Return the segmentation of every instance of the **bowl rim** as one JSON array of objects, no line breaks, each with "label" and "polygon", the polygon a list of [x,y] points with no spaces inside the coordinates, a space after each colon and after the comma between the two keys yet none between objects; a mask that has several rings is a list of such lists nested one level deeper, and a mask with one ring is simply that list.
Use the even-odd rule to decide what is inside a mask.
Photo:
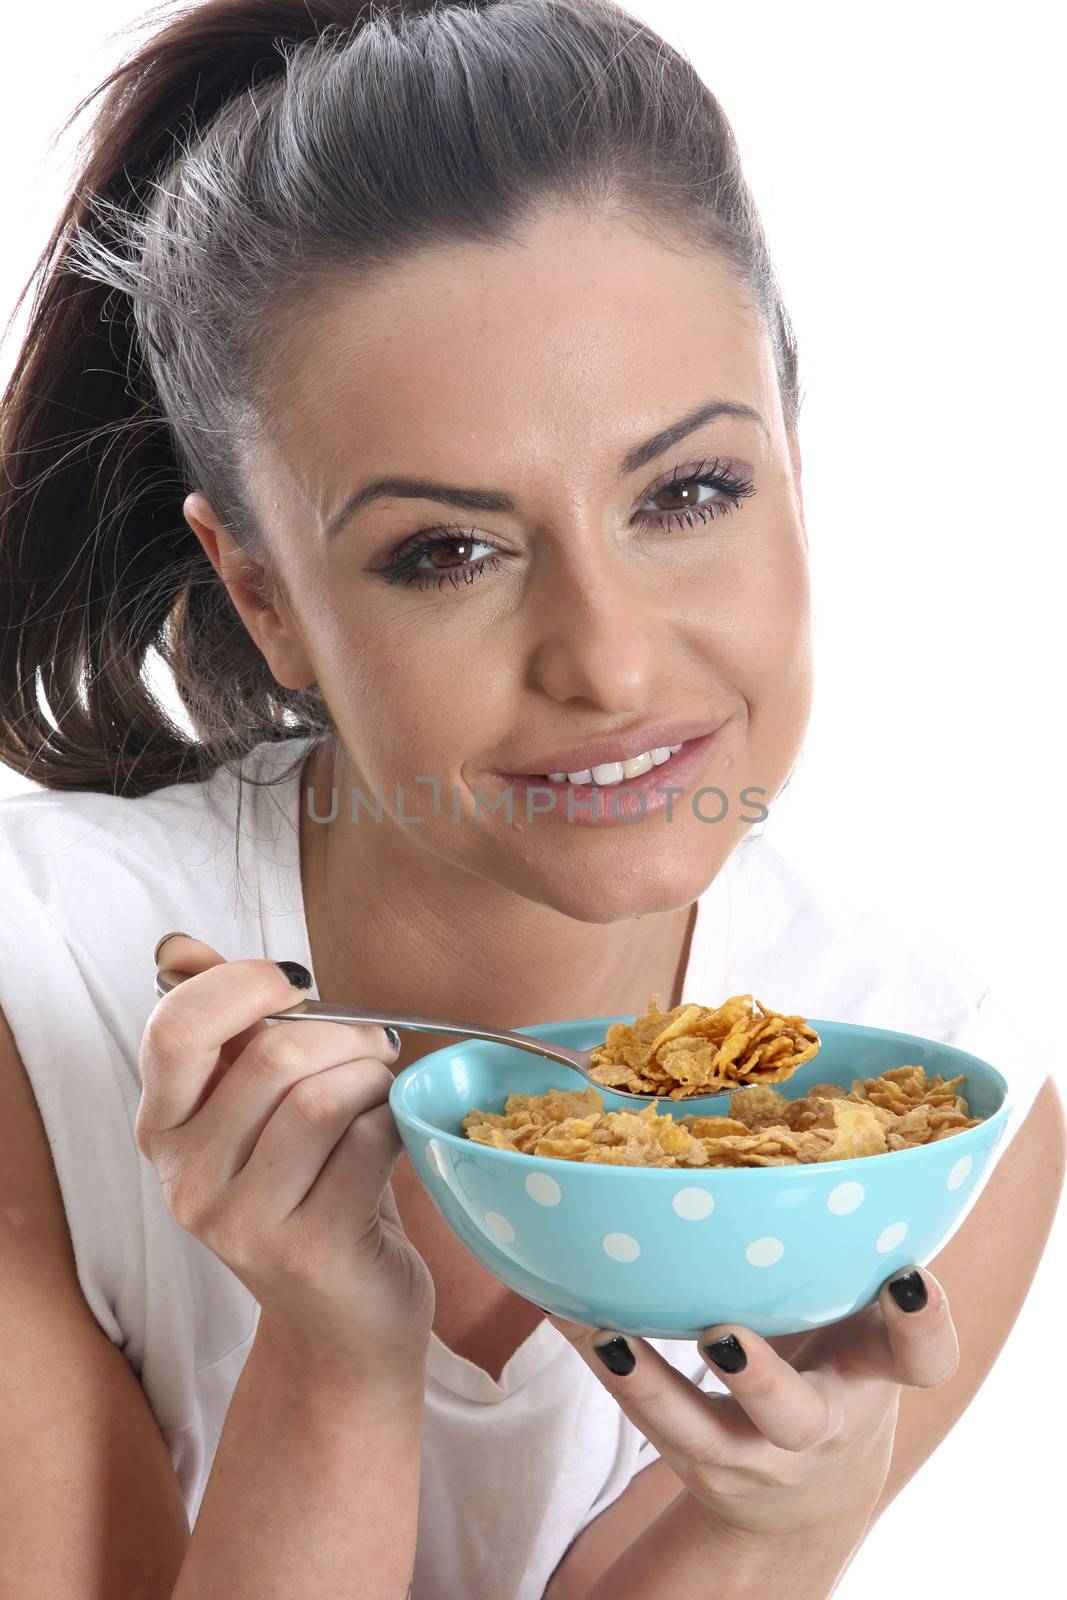
[{"label": "bowl rim", "polygon": [[[731,1181],[762,1172],[788,1173],[791,1177],[801,1174],[821,1174],[823,1178],[858,1167],[868,1170],[872,1156],[858,1156],[830,1162],[788,1163],[767,1167],[651,1167],[634,1164],[608,1164],[581,1162],[502,1149],[474,1141],[430,1123],[402,1103],[412,1083],[440,1057],[460,1049],[475,1049],[480,1053],[509,1047],[491,1041],[466,1039],[450,1043],[409,1064],[394,1078],[388,1100],[398,1124],[468,1152],[473,1149],[483,1156],[529,1167],[531,1161],[575,1171],[593,1169],[615,1173],[641,1174],[647,1178],[677,1180],[681,1174],[688,1180],[704,1177],[717,1181]],[[1000,1123],[999,1139],[1016,1103],[1010,1085],[1002,1073],[991,1063],[949,1042],[881,1027],[806,1017],[807,1023],[817,1031],[828,1028],[841,1031],[951,1050],[963,1062],[975,1063],[1002,1091],[1001,1105],[975,1127],[961,1130],[950,1138],[972,1144],[989,1129]],[[635,1015],[563,1019],[550,1023],[525,1025],[512,1031],[551,1038],[578,1026],[634,1020]],[[914,1158],[949,1141],[945,1139],[900,1150],[880,1153],[883,1161],[894,1158]],[[691,1096],[666,1103],[673,1105],[720,1096]],[[603,1093],[608,1097],[613,1092],[605,1087]],[[582,1079],[586,1087],[597,1087]],[[553,1065],[546,1057],[544,1066]]]}]

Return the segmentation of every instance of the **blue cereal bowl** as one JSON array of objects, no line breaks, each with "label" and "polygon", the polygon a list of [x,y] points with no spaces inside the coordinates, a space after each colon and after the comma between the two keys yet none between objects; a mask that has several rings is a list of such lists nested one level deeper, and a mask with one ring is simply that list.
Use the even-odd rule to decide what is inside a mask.
[{"label": "blue cereal bowl", "polygon": [[[585,1089],[582,1075],[510,1047],[483,1041],[458,1041],[413,1063],[396,1076],[389,1099],[404,1146],[422,1182],[451,1229],[474,1256],[506,1286],[554,1314],[591,1326],[662,1339],[696,1339],[713,1323],[738,1323],[766,1338],[802,1332],[851,1316],[873,1300],[887,1277],[904,1266],[929,1262],[948,1238],[1003,1134],[1012,1104],[1006,1080],[995,1068],[966,1051],[910,1034],[809,1018],[823,1043],[817,1055],[775,1088],[789,1098],[800,1098],[815,1084],[833,1082],[845,1087],[907,1063],[947,1079],[966,1074],[958,1090],[981,1124],[934,1143],[875,1156],[812,1164],[736,1169],[648,1168],[594,1164],[519,1154],[470,1141],[461,1130],[468,1110],[503,1112],[507,1095]],[[517,1030],[581,1049],[601,1042],[611,1021],[634,1021],[628,1016],[569,1020]],[[728,1094],[659,1101],[659,1111],[678,1116],[729,1113]],[[605,1110],[641,1108],[604,1089]]]}]

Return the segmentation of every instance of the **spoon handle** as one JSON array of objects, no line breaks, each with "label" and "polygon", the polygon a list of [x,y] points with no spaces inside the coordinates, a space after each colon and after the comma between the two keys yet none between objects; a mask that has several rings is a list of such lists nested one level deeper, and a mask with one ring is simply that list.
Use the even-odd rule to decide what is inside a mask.
[{"label": "spoon handle", "polygon": [[[261,1020],[299,1020],[304,1019],[381,1025],[418,1032],[484,1040],[512,1046],[581,1070],[578,1053],[533,1037],[508,1030],[498,1030],[474,1023],[373,1011],[307,998],[285,1010],[269,1014]],[[161,971],[156,973],[155,992],[161,997],[172,990],[187,975],[174,971]]]}]

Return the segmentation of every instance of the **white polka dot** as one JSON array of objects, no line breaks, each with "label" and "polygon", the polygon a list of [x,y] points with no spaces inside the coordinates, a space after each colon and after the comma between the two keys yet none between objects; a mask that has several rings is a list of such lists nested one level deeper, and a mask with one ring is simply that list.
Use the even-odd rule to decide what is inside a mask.
[{"label": "white polka dot", "polygon": [[881,1232],[876,1243],[876,1248],[881,1254],[896,1248],[903,1240],[909,1231],[907,1222],[900,1221],[890,1225]]},{"label": "white polka dot", "polygon": [[676,1192],[672,1200],[672,1207],[678,1215],[685,1220],[699,1221],[711,1214],[715,1206],[714,1196],[707,1191],[697,1187],[687,1187]]},{"label": "white polka dot", "polygon": [[848,1181],[837,1185],[830,1193],[827,1199],[827,1210],[836,1215],[846,1215],[858,1208],[865,1198],[865,1188],[860,1182]]},{"label": "white polka dot", "polygon": [[640,1246],[635,1238],[627,1234],[616,1232],[604,1236],[602,1246],[606,1254],[614,1260],[625,1263],[635,1261],[640,1254]]},{"label": "white polka dot", "polygon": [[779,1261],[784,1253],[784,1244],[779,1238],[772,1236],[765,1236],[751,1242],[746,1249],[746,1259],[754,1266],[763,1267],[773,1265]]},{"label": "white polka dot", "polygon": [[485,1213],[485,1222],[503,1243],[513,1243],[516,1237],[515,1230],[506,1217],[495,1211]]},{"label": "white polka dot", "polygon": [[558,1181],[546,1173],[532,1173],[525,1178],[524,1185],[527,1192],[536,1203],[545,1206],[554,1206],[560,1203],[562,1192]]},{"label": "white polka dot", "polygon": [[973,1164],[973,1158],[969,1155],[965,1155],[958,1160],[952,1168],[947,1181],[947,1186],[951,1191],[959,1188],[969,1175]]},{"label": "white polka dot", "polygon": [[443,1180],[447,1181],[448,1171],[445,1162],[444,1152],[436,1139],[429,1139],[426,1145],[426,1153],[427,1161],[433,1171]]}]

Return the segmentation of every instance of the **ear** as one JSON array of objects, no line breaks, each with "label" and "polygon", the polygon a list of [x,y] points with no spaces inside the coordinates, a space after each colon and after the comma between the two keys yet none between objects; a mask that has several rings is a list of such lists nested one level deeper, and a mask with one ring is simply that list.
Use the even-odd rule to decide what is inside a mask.
[{"label": "ear", "polygon": [[182,514],[204,549],[249,634],[265,658],[276,681],[285,688],[305,688],[316,681],[314,665],[310,661],[286,597],[276,583],[272,583],[264,563],[238,547],[207,498],[197,490],[186,497]]}]

